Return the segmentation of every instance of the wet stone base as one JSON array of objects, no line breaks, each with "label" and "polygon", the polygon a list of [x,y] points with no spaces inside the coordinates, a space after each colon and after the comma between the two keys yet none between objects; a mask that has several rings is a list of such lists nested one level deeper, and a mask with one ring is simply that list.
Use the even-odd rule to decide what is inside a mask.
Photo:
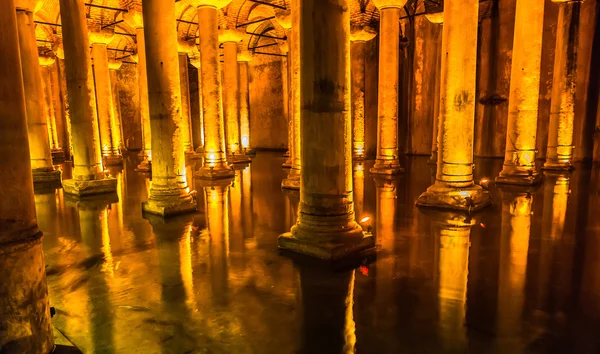
[{"label": "wet stone base", "polygon": [[84,181],[76,180],[72,179],[68,180],[63,180],[63,188],[65,193],[74,195],[79,196],[85,196],[99,194],[112,193],[116,193],[117,187],[117,180],[113,178],[104,178],[104,179]]},{"label": "wet stone base", "polygon": [[278,241],[278,247],[280,248],[323,260],[334,261],[354,256],[358,254],[362,251],[371,248],[375,247],[375,240],[372,234],[366,232],[363,237],[357,240],[353,240],[349,242],[333,242],[335,241],[320,242],[313,240],[299,239],[294,237],[290,231],[279,236]]}]

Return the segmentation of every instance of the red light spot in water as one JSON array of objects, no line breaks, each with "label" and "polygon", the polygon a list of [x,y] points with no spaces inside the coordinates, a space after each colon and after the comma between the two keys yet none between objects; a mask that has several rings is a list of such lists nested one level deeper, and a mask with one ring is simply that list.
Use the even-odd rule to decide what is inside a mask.
[{"label": "red light spot in water", "polygon": [[366,266],[361,265],[359,269],[360,269],[360,271],[363,275],[368,276],[369,270]]},{"label": "red light spot in water", "polygon": [[484,223],[480,223],[480,225],[482,228],[486,228],[486,225]]}]

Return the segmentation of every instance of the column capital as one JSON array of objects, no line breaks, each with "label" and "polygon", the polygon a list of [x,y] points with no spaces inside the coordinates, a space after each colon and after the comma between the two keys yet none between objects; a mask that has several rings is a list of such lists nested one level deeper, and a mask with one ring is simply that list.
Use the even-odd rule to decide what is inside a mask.
[{"label": "column capital", "polygon": [[49,66],[55,63],[56,57],[53,55],[39,55],[39,65],[42,66]]},{"label": "column capital", "polygon": [[205,6],[212,7],[219,9],[226,7],[233,0],[188,0],[188,4],[195,7],[201,7]]},{"label": "column capital", "polygon": [[123,13],[123,19],[127,24],[135,29],[142,29],[144,26],[143,16],[141,12],[142,11],[131,10],[127,11],[129,12]]},{"label": "column capital", "polygon": [[122,61],[120,60],[110,60],[109,58],[108,64],[109,70],[119,70],[122,65]]},{"label": "column capital", "polygon": [[351,29],[350,40],[354,42],[365,42],[369,41],[374,38],[377,34],[377,31],[371,27],[366,25],[364,26],[351,26]]},{"label": "column capital", "polygon": [[380,10],[382,10],[386,8],[401,8],[408,2],[405,0],[372,0],[373,4]]},{"label": "column capital", "polygon": [[189,60],[190,64],[191,64],[198,69],[200,68],[200,55],[199,51],[196,46],[194,46],[191,51],[187,53]]},{"label": "column capital", "polygon": [[223,29],[225,30],[220,30],[218,35],[220,44],[221,43],[234,42],[236,43],[242,41],[243,38],[241,33],[238,31],[234,29]]},{"label": "column capital", "polygon": [[178,38],[177,45],[179,54],[188,54],[192,52],[195,47],[195,43],[190,43],[190,41],[186,41],[181,39],[182,38]]},{"label": "column capital", "polygon": [[15,0],[15,7],[17,11],[30,11],[33,13],[37,12],[42,6],[42,4],[43,4],[41,0]]},{"label": "column capital", "polygon": [[100,44],[105,45],[107,45],[113,40],[114,36],[114,32],[112,32],[101,30],[98,31],[92,30],[90,31],[89,32],[89,41],[90,45]]},{"label": "column capital", "polygon": [[240,62],[249,62],[252,60],[252,56],[253,57],[251,52],[245,49],[243,50],[238,51],[237,56],[237,61]]},{"label": "column capital", "polygon": [[443,12],[442,10],[442,12],[430,13],[425,14],[425,16],[431,23],[436,24],[443,24],[444,19]]}]

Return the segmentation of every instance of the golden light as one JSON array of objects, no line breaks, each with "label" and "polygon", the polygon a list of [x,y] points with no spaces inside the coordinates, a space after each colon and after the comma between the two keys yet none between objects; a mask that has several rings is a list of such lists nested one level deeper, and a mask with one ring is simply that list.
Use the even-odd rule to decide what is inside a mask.
[{"label": "golden light", "polygon": [[369,221],[370,219],[371,218],[367,216],[367,217],[362,218],[360,221],[360,223],[365,223]]},{"label": "golden light", "polygon": [[246,149],[249,147],[249,137],[244,135],[243,137],[242,135],[242,142],[241,140],[242,146],[245,150]]}]

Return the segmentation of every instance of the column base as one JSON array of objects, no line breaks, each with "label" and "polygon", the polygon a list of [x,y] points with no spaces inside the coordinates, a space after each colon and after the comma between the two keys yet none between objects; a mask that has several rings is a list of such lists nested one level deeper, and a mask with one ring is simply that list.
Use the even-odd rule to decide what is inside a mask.
[{"label": "column base", "polygon": [[134,171],[138,172],[142,172],[146,173],[151,172],[152,166],[152,162],[146,159],[145,159],[139,164],[138,164],[134,170]]},{"label": "column base", "polygon": [[113,166],[122,165],[123,163],[123,158],[121,154],[114,154],[110,155],[104,155],[103,158],[104,165],[109,166]]},{"label": "column base", "polygon": [[250,156],[256,156],[256,149],[252,148],[248,148],[244,150],[244,154]]},{"label": "column base", "polygon": [[495,182],[498,184],[506,184],[515,185],[530,186],[535,185],[541,182],[542,176],[536,171],[532,169],[531,174],[515,173],[511,174],[510,172],[504,173],[502,170],[497,178],[496,176]]},{"label": "column base", "polygon": [[282,164],[282,168],[290,168],[292,167],[292,163],[291,159],[286,159],[286,161]]},{"label": "column base", "polygon": [[383,160],[377,159],[374,165],[370,170],[370,174],[387,175],[393,175],[400,174],[404,172],[404,170],[401,166],[398,160]]},{"label": "column base", "polygon": [[300,176],[299,172],[295,172],[294,170],[290,170],[290,172],[286,178],[282,181],[281,187],[282,189],[299,190],[300,188]]},{"label": "column base", "polygon": [[55,165],[60,164],[65,162],[65,154],[63,150],[52,150],[51,153],[52,160],[52,164]]},{"label": "column base", "polygon": [[352,159],[354,160],[352,161],[364,161],[365,159],[364,155],[353,155]]},{"label": "column base", "polygon": [[203,153],[199,153],[195,151],[191,150],[187,150],[186,152],[185,150],[185,155],[186,161],[203,159],[202,158],[203,156]]},{"label": "column base", "polygon": [[32,175],[34,184],[43,183],[55,183],[61,181],[61,170],[55,170],[52,168],[48,168],[46,169],[36,169],[32,170]]},{"label": "column base", "polygon": [[63,189],[65,193],[78,196],[85,196],[99,194],[112,193],[116,193],[117,189],[117,181],[115,178],[111,178],[107,177],[107,178],[95,180],[77,180],[71,179],[67,180],[63,180]]},{"label": "column base", "polygon": [[231,164],[246,163],[250,163],[251,161],[250,157],[246,155],[240,154],[236,154],[238,155],[228,155],[227,157],[227,161]]},{"label": "column base", "polygon": [[233,178],[235,175],[234,169],[229,166],[224,165],[214,168],[207,166],[202,166],[199,171],[195,171],[194,176],[202,179],[207,179],[211,180],[218,179],[224,179]]},{"label": "column base", "polygon": [[297,237],[297,227],[293,227],[291,232],[281,234],[278,238],[278,248],[305,255],[307,256],[329,261],[334,261],[354,256],[367,249],[375,247],[375,240],[372,234],[364,231],[359,227],[355,230],[342,232],[337,239],[322,240],[318,237]]},{"label": "column base", "polygon": [[164,196],[159,199],[149,199],[148,201],[142,202],[142,210],[143,212],[166,217],[188,213],[196,212],[197,204],[190,194],[183,195]]},{"label": "column base", "polygon": [[571,162],[554,162],[546,161],[542,167],[542,170],[555,171],[563,172],[567,172],[571,171],[575,169]]},{"label": "column base", "polygon": [[491,203],[491,197],[488,191],[477,185],[461,188],[448,187],[437,182],[429,188],[425,192],[421,194],[417,200],[416,205],[420,207],[429,207],[467,211],[478,211]]}]

